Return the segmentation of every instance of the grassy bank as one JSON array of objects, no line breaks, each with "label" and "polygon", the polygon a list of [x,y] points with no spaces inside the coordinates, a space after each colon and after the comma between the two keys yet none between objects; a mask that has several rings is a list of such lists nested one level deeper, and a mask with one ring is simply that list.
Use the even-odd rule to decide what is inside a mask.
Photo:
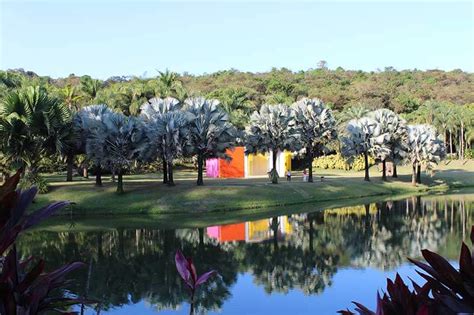
[{"label": "grassy bank", "polygon": [[[474,186],[474,161],[465,162],[453,161],[446,165],[442,165],[433,177],[424,174],[423,179],[425,184],[414,187],[410,184],[409,169],[404,167],[399,170],[400,178],[382,182],[375,167],[371,168],[372,182],[364,182],[362,172],[349,172],[322,170],[315,170],[317,176],[325,176],[323,182],[317,177],[315,183],[304,183],[299,175],[294,177],[292,182],[281,181],[278,185],[271,185],[266,178],[239,179],[207,179],[204,186],[196,186],[194,173],[187,171],[177,172],[176,187],[164,186],[157,175],[134,175],[125,177],[125,195],[115,195],[115,185],[106,179],[103,187],[94,187],[92,180],[78,180],[67,184],[62,176],[48,176],[52,188],[50,193],[38,196],[36,205],[40,206],[55,200],[70,200],[76,204],[63,213],[103,215],[114,214],[138,214],[176,216],[182,215],[184,220],[186,215],[193,214],[193,221],[199,215],[220,212],[226,212],[225,216],[229,216],[229,211],[248,210],[246,215],[251,214],[254,209],[264,209],[301,204],[346,202],[354,199],[387,196],[396,196],[404,194],[420,194],[435,191],[446,191],[454,187],[467,187]],[[267,210],[259,210],[260,213]]]}]

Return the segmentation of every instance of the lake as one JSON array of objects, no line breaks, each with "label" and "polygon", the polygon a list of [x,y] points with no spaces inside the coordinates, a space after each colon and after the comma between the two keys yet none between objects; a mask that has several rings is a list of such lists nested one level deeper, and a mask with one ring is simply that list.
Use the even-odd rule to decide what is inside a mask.
[{"label": "lake", "polygon": [[420,250],[426,248],[438,252],[456,263],[462,239],[468,241],[470,228],[473,223],[474,193],[468,193],[420,197],[280,216],[271,218],[198,228],[172,229],[154,228],[151,221],[142,228],[130,227],[122,221],[114,226],[113,217],[105,227],[81,228],[80,218],[62,218],[62,225],[46,226],[26,233],[19,239],[18,248],[23,257],[33,255],[45,258],[49,268],[54,268],[72,261],[84,261],[88,267],[73,274],[70,292],[102,301],[97,310],[86,308],[85,314],[189,314],[188,293],[176,270],[174,256],[176,250],[181,249],[186,256],[192,256],[199,274],[215,268],[220,275],[200,289],[196,306],[198,311],[207,314],[334,314],[338,309],[353,308],[350,301],[358,301],[374,309],[377,290],[385,287],[387,277],[393,278],[397,272],[407,281],[409,277],[422,281],[405,257],[420,258]]}]

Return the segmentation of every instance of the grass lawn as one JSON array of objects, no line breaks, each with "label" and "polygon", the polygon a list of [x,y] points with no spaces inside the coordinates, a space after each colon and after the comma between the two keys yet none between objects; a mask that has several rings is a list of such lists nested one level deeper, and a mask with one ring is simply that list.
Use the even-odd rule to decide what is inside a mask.
[{"label": "grass lawn", "polygon": [[[70,200],[76,204],[62,213],[97,215],[120,214],[135,214],[158,215],[183,220],[197,220],[200,216],[211,220],[214,216],[218,221],[240,215],[264,214],[269,215],[275,212],[278,206],[289,206],[298,204],[325,205],[343,205],[353,203],[357,198],[388,197],[395,197],[405,194],[422,194],[435,191],[444,191],[455,188],[466,187],[474,187],[474,160],[465,162],[452,161],[447,164],[442,163],[433,177],[423,174],[424,184],[413,188],[410,183],[410,169],[404,166],[399,169],[399,178],[383,182],[376,167],[371,168],[372,182],[363,182],[363,172],[350,172],[331,170],[315,170],[315,183],[305,183],[297,173],[292,182],[282,179],[278,185],[270,184],[267,178],[237,179],[205,179],[205,185],[198,187],[195,182],[196,174],[191,171],[180,171],[176,173],[176,187],[169,187],[162,184],[159,175],[153,174],[124,176],[126,194],[120,195],[115,194],[115,184],[104,177],[104,187],[94,187],[93,178],[86,180],[76,177],[74,182],[65,182],[65,175],[50,175],[46,177],[51,183],[51,193],[37,196],[36,207],[57,200]],[[325,176],[321,183],[319,176]]]}]

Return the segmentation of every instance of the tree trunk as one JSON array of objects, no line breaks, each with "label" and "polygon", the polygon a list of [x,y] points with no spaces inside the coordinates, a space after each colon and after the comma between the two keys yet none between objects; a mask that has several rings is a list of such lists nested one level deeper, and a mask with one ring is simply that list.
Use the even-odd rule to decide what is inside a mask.
[{"label": "tree trunk", "polygon": [[100,165],[97,165],[96,168],[95,173],[96,171],[95,178],[95,185],[98,186],[102,186],[102,176],[101,178],[102,173],[102,169]]},{"label": "tree trunk", "polygon": [[274,184],[278,184],[278,174],[276,169],[277,161],[278,150],[273,150],[272,157],[272,174],[271,174],[272,179],[272,183]]},{"label": "tree trunk", "polygon": [[393,173],[392,177],[394,178],[398,178],[397,170],[397,166],[395,162],[391,162],[393,163],[392,166],[393,164],[392,170],[393,168]]},{"label": "tree trunk", "polygon": [[460,159],[463,160],[464,160],[464,123],[461,119],[460,139]]},{"label": "tree trunk", "polygon": [[83,177],[87,179],[88,179],[89,175],[88,177],[88,171],[87,164],[84,164],[83,167]]},{"label": "tree trunk", "polygon": [[163,184],[167,184],[168,182],[168,178],[167,163],[164,157],[162,157],[163,176]]},{"label": "tree trunk", "polygon": [[364,180],[366,181],[370,181],[369,174],[369,165],[368,156],[367,152],[364,152],[364,156],[365,170],[365,175]]},{"label": "tree trunk", "polygon": [[198,175],[197,184],[198,186],[202,186],[204,184],[203,181],[203,159],[202,154],[198,154]]},{"label": "tree trunk", "polygon": [[450,154],[453,154],[453,144],[452,137],[452,133],[450,130],[449,134],[450,134],[449,138],[450,150]]},{"label": "tree trunk", "polygon": [[421,184],[421,166],[419,163],[417,166],[417,171],[416,182],[420,184]]},{"label": "tree trunk", "polygon": [[67,171],[66,180],[68,182],[72,182],[73,180],[73,175],[74,159],[74,155],[72,154],[68,154],[66,158],[67,167]]},{"label": "tree trunk", "polygon": [[116,192],[119,194],[123,194],[124,193],[123,184],[123,171],[121,167],[118,168],[117,176],[118,174],[117,184],[117,188]]},{"label": "tree trunk", "polygon": [[417,170],[416,163],[417,162],[413,163],[412,168],[412,185],[415,186],[416,186],[416,180]]},{"label": "tree trunk", "polygon": [[170,186],[175,186],[173,175],[173,166],[172,161],[169,161],[167,166],[168,178],[167,185]]},{"label": "tree trunk", "polygon": [[313,171],[312,167],[313,157],[313,149],[308,147],[307,149],[308,161],[309,159],[308,164],[309,162],[308,168],[309,172],[307,173],[309,174],[308,178],[308,182],[313,182]]},{"label": "tree trunk", "polygon": [[383,181],[387,181],[386,170],[386,160],[385,158],[382,162],[382,179]]}]

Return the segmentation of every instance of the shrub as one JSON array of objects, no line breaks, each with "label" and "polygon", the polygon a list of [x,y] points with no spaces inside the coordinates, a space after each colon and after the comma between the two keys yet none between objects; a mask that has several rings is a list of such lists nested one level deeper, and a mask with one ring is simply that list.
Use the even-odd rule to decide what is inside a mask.
[{"label": "shrub", "polygon": [[54,293],[60,293],[63,288],[66,274],[83,266],[82,262],[73,262],[49,273],[45,273],[45,264],[44,260],[32,257],[20,262],[15,243],[16,239],[21,232],[36,225],[69,203],[67,202],[56,202],[46,206],[30,214],[26,214],[26,210],[35,197],[38,190],[34,187],[23,191],[15,190],[20,180],[20,172],[17,172],[0,187],[0,255],[3,259],[0,274],[0,314],[10,315],[19,314],[33,314],[46,313],[54,311],[60,312],[75,304],[84,303],[87,301],[70,296],[66,297],[62,295],[58,297]]},{"label": "shrub", "polygon": [[[359,171],[364,170],[364,157],[361,155],[355,158],[352,163],[348,163],[346,159],[345,159],[339,152],[333,155],[322,156],[315,159],[314,158],[313,165],[314,168],[327,169],[352,170]],[[375,164],[375,160],[369,157],[369,165],[371,166]]]},{"label": "shrub", "polygon": [[[420,262],[409,258],[409,260],[423,271],[417,271],[426,281],[425,285],[421,286],[412,281],[414,290],[410,291],[399,275],[397,274],[395,282],[387,279],[387,292],[383,296],[377,295],[377,308],[376,312],[371,311],[366,307],[357,302],[353,302],[356,306],[356,311],[361,315],[370,315],[375,314],[379,315],[412,314],[414,315],[423,314],[470,314],[474,313],[474,254],[463,241],[461,248],[461,252],[459,262],[459,269],[454,268],[448,261],[441,256],[426,249],[422,250],[422,254],[427,263]],[[351,315],[355,313],[348,310],[342,310],[338,312],[345,315]],[[474,243],[474,225],[471,230],[471,242]]]}]

